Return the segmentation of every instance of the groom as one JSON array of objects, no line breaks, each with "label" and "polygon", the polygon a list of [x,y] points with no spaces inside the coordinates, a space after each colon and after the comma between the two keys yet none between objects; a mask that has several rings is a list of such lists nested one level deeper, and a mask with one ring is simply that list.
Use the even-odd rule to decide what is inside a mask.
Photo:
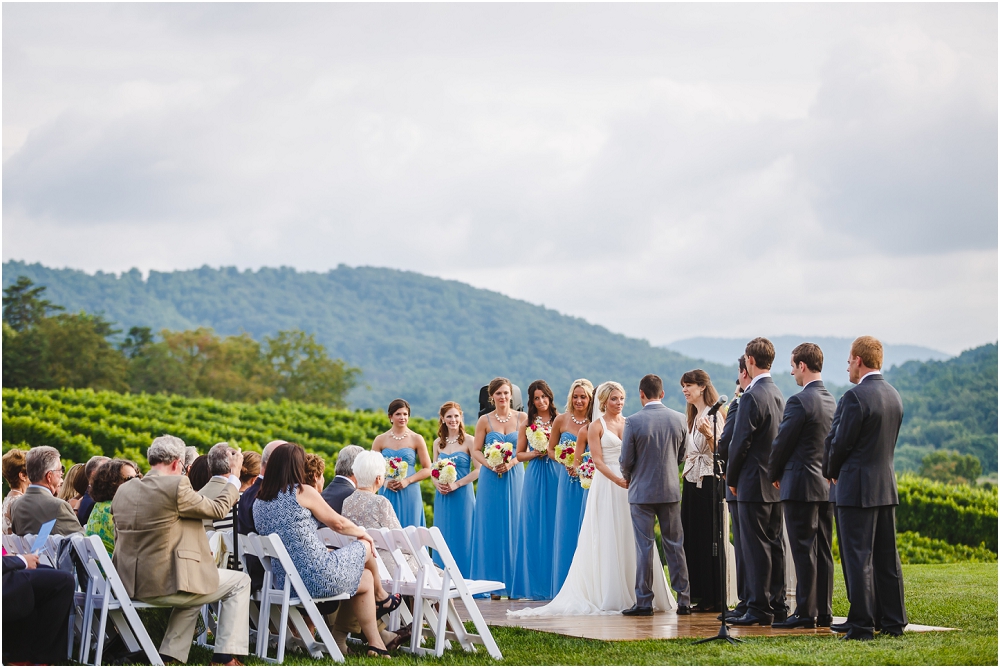
[{"label": "groom", "polygon": [[657,375],[648,374],[640,381],[639,390],[643,410],[625,419],[620,462],[622,475],[628,484],[628,492],[637,556],[636,587],[636,604],[621,614],[632,616],[649,616],[653,614],[652,569],[662,567],[655,546],[654,521],[659,517],[663,548],[666,555],[672,586],[677,593],[677,615],[691,614],[689,585],[680,510],[681,497],[678,468],[685,458],[685,445],[688,435],[684,416],[664,406],[661,401],[664,395],[662,381]]}]

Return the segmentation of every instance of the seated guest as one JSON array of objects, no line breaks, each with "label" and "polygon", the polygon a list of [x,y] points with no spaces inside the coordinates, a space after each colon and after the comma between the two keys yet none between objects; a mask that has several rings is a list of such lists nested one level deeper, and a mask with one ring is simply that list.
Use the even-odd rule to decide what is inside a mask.
[{"label": "seated guest", "polygon": [[323,490],[325,470],[325,460],[316,454],[310,453],[306,453],[305,460],[306,481],[311,483],[321,494]]},{"label": "seated guest", "polygon": [[13,449],[2,455],[2,474],[11,490],[3,500],[2,507],[2,534],[11,534],[11,509],[14,501],[20,497],[27,489],[30,483],[26,474],[25,451],[18,449]]},{"label": "seated guest", "polygon": [[[269,442],[263,449],[260,458],[260,472],[257,478],[243,492],[237,505],[235,526],[239,534],[246,535],[256,532],[253,517],[253,505],[263,479],[268,459],[275,448],[286,443],[285,441],[278,440]],[[251,578],[251,591],[255,593],[263,586],[264,570],[258,558],[252,555],[246,555],[245,559],[248,572]]]},{"label": "seated guest", "polygon": [[[205,457],[207,467],[211,477],[207,483],[200,488],[195,488],[201,495],[207,498],[214,499],[225,490],[228,483],[229,467],[232,456],[239,452],[224,442],[213,446]],[[204,522],[206,530],[231,530],[233,526],[233,511],[231,507],[226,516],[220,520],[212,521],[208,520]]]},{"label": "seated guest", "polygon": [[83,528],[69,503],[55,496],[62,483],[64,471],[58,450],[50,446],[39,446],[29,450],[25,457],[27,474],[30,482],[28,488],[12,508],[11,512],[12,532],[18,535],[37,534],[42,525],[55,518],[56,522],[51,533],[55,535],[67,535],[83,532]]},{"label": "seated guest", "polygon": [[140,477],[138,465],[128,460],[120,459],[112,459],[99,469],[91,486],[90,493],[95,502],[90,514],[85,530],[86,535],[99,535],[109,555],[113,555],[115,542],[114,523],[111,511],[112,501],[118,488],[124,483],[133,478]]},{"label": "seated guest", "polygon": [[[306,477],[305,468],[305,452],[299,444],[287,443],[276,448],[270,456],[254,507],[254,520],[259,534],[277,534],[283,542],[311,596],[318,598],[334,596],[345,592],[352,596],[352,609],[368,642],[369,656],[389,655],[378,629],[377,618],[397,608],[402,601],[399,595],[391,596],[382,586],[373,552],[373,541],[366,531],[333,511]],[[329,551],[316,534],[316,519],[342,535],[354,536],[359,539],[338,550]],[[278,588],[283,587],[285,572],[276,563],[273,574]],[[320,612],[329,614],[336,610],[336,605],[320,605]]]},{"label": "seated guest", "polygon": [[47,665],[65,665],[67,661],[67,638],[69,614],[74,600],[75,580],[72,574],[50,568],[38,567],[38,557],[32,554],[11,556],[5,553],[3,557],[2,580],[3,606],[2,610],[3,664],[10,665],[17,663]]},{"label": "seated guest", "polygon": [[[80,503],[76,510],[77,516],[82,526],[87,523],[94,502],[89,492],[85,492],[81,498]],[[93,481],[99,468],[110,459],[108,457],[100,456],[95,456],[90,458],[85,466],[85,471],[88,488]]]},{"label": "seated guest", "polygon": [[358,489],[354,478],[353,467],[356,456],[360,453],[366,451],[362,447],[355,445],[347,445],[338,452],[335,468],[335,477],[322,493],[323,498],[336,512],[341,513],[344,500]]},{"label": "seated guest", "polygon": [[68,501],[76,513],[83,495],[87,492],[88,482],[85,473],[85,464],[77,464],[73,465],[66,474],[57,496],[58,498]]},{"label": "seated guest", "polygon": [[187,661],[201,608],[206,603],[220,602],[212,663],[243,665],[232,655],[247,655],[249,640],[250,578],[244,573],[216,568],[202,521],[222,519],[238,496],[239,480],[236,476],[243,463],[239,452],[231,457],[229,485],[214,499],[207,499],[194,491],[188,478],[183,475],[184,442],[177,437],[166,435],[155,438],[146,452],[151,469],[144,477],[131,480],[121,485],[111,503],[117,537],[113,561],[129,596],[154,605],[173,608],[160,648],[161,657],[183,663]]},{"label": "seated guest", "polygon": [[257,479],[261,471],[261,455],[253,451],[247,451],[243,453],[244,455],[243,464],[239,478],[241,483],[241,494],[247,490]]},{"label": "seated guest", "polygon": [[190,468],[199,455],[197,448],[190,446],[186,446],[184,460],[184,474],[187,475]]},{"label": "seated guest", "polygon": [[187,476],[191,485],[193,490],[200,493],[200,490],[208,483],[212,476],[208,460],[207,455],[201,455],[195,459],[187,470]]}]

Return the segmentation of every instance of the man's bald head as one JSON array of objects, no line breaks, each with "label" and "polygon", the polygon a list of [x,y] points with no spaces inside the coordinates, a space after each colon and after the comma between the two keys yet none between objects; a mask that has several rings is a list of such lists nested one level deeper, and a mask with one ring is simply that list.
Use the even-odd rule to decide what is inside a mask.
[{"label": "man's bald head", "polygon": [[288,441],[280,440],[275,440],[268,443],[264,448],[261,455],[261,475],[263,475],[270,455],[278,446],[286,444]]}]

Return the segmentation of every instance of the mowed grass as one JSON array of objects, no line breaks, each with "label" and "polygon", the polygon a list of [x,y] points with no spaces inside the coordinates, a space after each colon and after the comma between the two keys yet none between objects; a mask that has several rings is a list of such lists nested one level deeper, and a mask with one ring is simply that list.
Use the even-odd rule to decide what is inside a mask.
[{"label": "mowed grass", "polygon": [[[998,564],[903,565],[907,609],[911,623],[959,628],[951,632],[909,633],[902,638],[878,637],[872,642],[844,642],[834,635],[750,638],[735,646],[717,642],[694,646],[690,639],[610,642],[579,639],[507,627],[493,627],[493,634],[505,658],[500,662],[493,661],[483,650],[471,655],[460,650],[446,652],[442,658],[417,658],[402,652],[391,660],[379,660],[353,655],[347,656],[347,664],[400,665],[705,665],[997,665],[998,653]],[[845,616],[849,608],[839,570],[835,584],[834,615]],[[319,661],[300,654],[286,654],[285,665],[334,664],[330,659]],[[209,662],[210,653],[194,647],[189,664]],[[251,656],[246,663],[263,664]]]}]

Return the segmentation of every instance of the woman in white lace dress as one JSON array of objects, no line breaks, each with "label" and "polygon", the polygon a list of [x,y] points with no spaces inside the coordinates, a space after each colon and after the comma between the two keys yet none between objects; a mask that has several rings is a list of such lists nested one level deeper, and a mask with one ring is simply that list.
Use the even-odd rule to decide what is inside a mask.
[{"label": "woman in white lace dress", "polygon": [[[636,552],[626,483],[622,476],[618,462],[622,445],[621,436],[624,426],[624,418],[621,414],[625,399],[624,387],[610,380],[601,385],[595,394],[599,410],[587,433],[591,455],[596,468],[586,505],[585,513],[575,553],[566,579],[557,596],[548,604],[542,607],[506,612],[510,617],[610,614],[619,614],[635,604]],[[677,607],[669,588],[661,565],[653,575],[654,611],[671,611]]]}]

